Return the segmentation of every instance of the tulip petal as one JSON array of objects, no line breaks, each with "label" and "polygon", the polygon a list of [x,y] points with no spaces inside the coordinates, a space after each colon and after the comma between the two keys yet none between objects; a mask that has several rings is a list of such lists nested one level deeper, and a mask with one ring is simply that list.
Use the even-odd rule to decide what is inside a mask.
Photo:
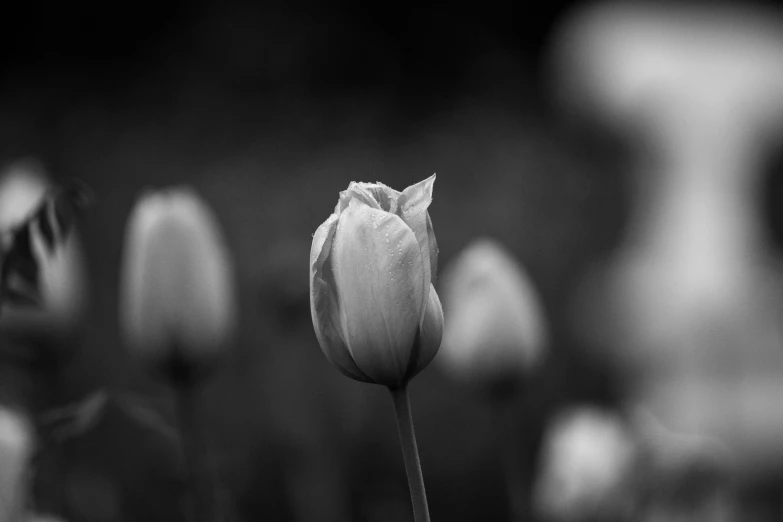
[{"label": "tulip petal", "polygon": [[429,214],[428,212],[426,221],[428,241],[431,278],[431,283],[434,284],[437,278],[438,255],[439,251],[436,238]]},{"label": "tulip petal", "polygon": [[351,182],[348,189],[340,192],[338,202],[335,208],[335,214],[339,216],[348,206],[351,200],[356,199],[373,208],[380,209],[381,207],[379,203],[371,192],[365,189],[364,184],[361,183]]},{"label": "tulip petal", "polygon": [[332,264],[339,294],[340,311],[347,344],[356,364],[377,383],[392,386],[400,384],[406,370],[427,295],[425,291],[424,265],[415,235],[399,216],[372,208],[354,199],[340,217],[334,241]]},{"label": "tulip petal", "polygon": [[327,359],[345,375],[359,381],[366,382],[373,382],[370,378],[360,370],[354,361],[340,333],[340,322],[339,301],[330,259],[334,236],[338,220],[338,214],[333,214],[319,227],[314,235],[311,249],[310,262],[311,314],[317,339],[321,348]]},{"label": "tulip petal", "polygon": [[382,210],[395,214],[397,213],[397,202],[400,195],[400,192],[393,189],[380,182],[375,183],[356,183],[372,195],[379,204]]},{"label": "tulip petal", "polygon": [[429,296],[426,309],[423,316],[422,325],[418,332],[406,374],[406,381],[416,375],[429,365],[436,355],[440,347],[443,334],[444,318],[441,303],[438,295],[433,285],[430,284]]},{"label": "tulip petal", "polygon": [[395,214],[397,209],[397,200],[400,194],[399,192],[381,183],[351,182],[348,188],[340,193],[340,198],[334,212],[338,214],[346,209],[351,199],[356,198],[373,208],[379,209]]},{"label": "tulip petal", "polygon": [[[432,176],[405,189],[400,196],[398,200],[399,207],[397,213],[414,232],[424,261],[426,273],[426,280],[430,283],[434,281],[434,272],[433,267],[437,262],[437,246],[430,244],[435,241],[431,223],[428,224],[429,219],[427,210],[432,200],[433,187],[436,175]],[[433,260],[431,253],[434,249],[436,253]]]}]

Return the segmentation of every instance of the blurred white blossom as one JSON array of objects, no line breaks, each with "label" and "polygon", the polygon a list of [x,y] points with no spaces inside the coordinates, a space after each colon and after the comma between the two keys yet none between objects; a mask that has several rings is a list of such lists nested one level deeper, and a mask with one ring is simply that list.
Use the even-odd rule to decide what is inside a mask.
[{"label": "blurred white blossom", "polygon": [[205,202],[191,188],[179,187],[144,194],[137,202],[130,218],[126,234],[122,280],[121,323],[129,345],[140,358],[156,368],[175,362],[188,366],[209,364],[220,357],[234,333],[236,318],[235,285],[232,261],[215,216]]},{"label": "blurred white blossom", "polygon": [[630,512],[633,499],[633,475],[639,450],[632,433],[624,421],[615,414],[592,407],[582,406],[565,412],[555,419],[546,431],[539,472],[534,488],[534,509],[548,520],[566,521],[591,520],[598,516],[616,516]]},{"label": "blurred white blossom", "polygon": [[608,125],[632,142],[632,150],[638,153],[630,179],[631,203],[625,237],[610,259],[589,278],[576,307],[577,329],[595,346],[608,347],[633,376],[631,394],[675,431],[701,437],[716,437],[729,446],[748,474],[779,470],[783,452],[783,413],[778,399],[783,393],[783,333],[780,312],[783,308],[783,280],[779,256],[768,242],[768,228],[760,202],[769,174],[764,169],[783,135],[783,12],[775,7],[734,3],[599,2],[576,10],[563,24],[553,41],[554,90],[574,116],[591,118],[593,125]]},{"label": "blurred white blossom", "polygon": [[484,238],[473,241],[444,271],[441,278],[445,324],[443,343],[436,360],[447,371],[458,378],[481,382],[522,374],[540,361],[548,342],[548,331],[541,303],[533,283],[523,268],[500,243],[493,239]]},{"label": "blurred white blossom", "polygon": [[[4,307],[0,316],[0,328],[7,330],[48,330],[61,331],[76,324],[86,304],[86,277],[82,249],[77,231],[71,231],[62,246],[47,254],[39,231],[34,227],[32,238],[34,251],[40,263],[40,280],[42,300],[42,309]],[[30,158],[11,164],[0,175],[0,230],[8,230],[28,218],[43,200],[51,184],[39,163]]]}]

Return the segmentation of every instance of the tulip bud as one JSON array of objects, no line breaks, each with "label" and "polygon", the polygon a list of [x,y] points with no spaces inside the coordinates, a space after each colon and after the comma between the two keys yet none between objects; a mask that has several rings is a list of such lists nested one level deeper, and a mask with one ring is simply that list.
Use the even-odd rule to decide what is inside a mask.
[{"label": "tulip bud", "polygon": [[563,414],[551,425],[545,436],[540,473],[534,487],[534,503],[536,511],[547,520],[577,521],[582,520],[625,520],[632,507],[633,497],[633,472],[638,454],[637,444],[626,424],[616,415],[589,407],[582,407]]},{"label": "tulip bud", "polygon": [[440,301],[433,285],[436,273],[438,249],[427,208],[431,202],[435,174],[429,178],[400,192],[379,183],[351,183],[347,190],[341,192],[335,211],[315,232],[310,257],[311,314],[317,338],[324,354],[343,374],[360,381],[380,384],[393,388],[402,386],[431,362],[439,349],[443,327],[443,314]]},{"label": "tulip bud", "polygon": [[23,512],[26,502],[26,494],[28,487],[28,472],[30,461],[34,447],[34,433],[32,425],[21,414],[0,406],[0,521],[17,520]]},{"label": "tulip bud", "polygon": [[[41,306],[37,308],[8,306],[3,308],[0,320],[0,327],[7,332],[63,332],[76,325],[84,308],[86,297],[86,280],[83,257],[78,235],[74,231],[60,238],[63,242],[55,249],[46,249],[44,237],[44,227],[51,234],[60,227],[50,222],[55,219],[52,211],[43,213],[41,220],[49,220],[46,224],[40,221],[31,225],[31,248],[40,266],[39,278]],[[7,231],[18,226],[29,217],[42,203],[50,186],[41,166],[36,161],[26,160],[14,163],[7,168],[0,182],[0,230]]]},{"label": "tulip bud", "polygon": [[235,301],[233,271],[229,254],[215,218],[205,202],[190,188],[172,188],[167,190],[147,193],[140,198],[132,213],[126,235],[122,284],[121,323],[129,345],[151,368],[164,372],[169,378],[190,380],[210,369],[215,361],[219,359],[233,332],[235,324]]},{"label": "tulip bud", "polygon": [[547,331],[541,304],[531,281],[519,263],[495,240],[485,238],[472,242],[446,270],[443,277],[444,307],[448,320],[445,326],[443,345],[438,363],[458,378],[478,383],[499,382],[522,373],[538,362],[547,343]]}]

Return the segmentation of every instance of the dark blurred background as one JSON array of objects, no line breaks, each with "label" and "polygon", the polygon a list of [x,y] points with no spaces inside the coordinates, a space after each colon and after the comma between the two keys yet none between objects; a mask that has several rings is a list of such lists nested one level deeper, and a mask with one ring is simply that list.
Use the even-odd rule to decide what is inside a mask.
[{"label": "dark blurred background", "polygon": [[[307,270],[311,235],[332,210],[338,194],[351,181],[381,181],[399,190],[436,172],[435,197],[430,210],[444,267],[473,237],[491,235],[503,242],[528,270],[540,291],[552,335],[551,354],[542,370],[528,381],[516,407],[524,441],[520,465],[532,483],[546,419],[568,404],[586,402],[611,408],[621,403],[625,377],[612,361],[585,347],[570,327],[570,297],[590,266],[616,248],[626,224],[631,147],[621,133],[564,119],[553,106],[544,77],[552,29],[581,2],[357,3],[200,1],[182,4],[165,0],[157,2],[16,4],[4,7],[0,37],[0,164],[35,156],[55,182],[78,177],[94,189],[97,198],[80,223],[91,291],[84,324],[70,360],[57,369],[47,402],[56,405],[76,400],[98,387],[132,391],[147,398],[165,419],[173,413],[168,389],[152,379],[128,356],[117,326],[119,274],[126,219],[142,188],[192,184],[215,209],[232,250],[240,286],[240,334],[226,365],[204,391],[203,415],[209,425],[215,467],[236,520],[330,520],[393,521],[410,519],[408,493],[389,399],[384,389],[349,381],[332,368],[319,350],[310,319]],[[481,397],[453,382],[434,364],[411,384],[412,403],[433,520],[510,520],[493,414]],[[77,498],[121,497],[151,507],[141,515],[110,518],[133,508],[108,508],[104,520],[168,520],[166,486],[152,487],[170,472],[139,464],[147,459],[166,469],[156,436],[141,437],[118,421],[118,427],[62,446],[37,491],[37,505],[75,521],[100,519]],[[765,195],[774,202],[783,189],[773,156],[764,173]],[[783,217],[774,205],[759,205],[764,225],[780,231]],[[69,479],[83,486],[63,493]]]}]

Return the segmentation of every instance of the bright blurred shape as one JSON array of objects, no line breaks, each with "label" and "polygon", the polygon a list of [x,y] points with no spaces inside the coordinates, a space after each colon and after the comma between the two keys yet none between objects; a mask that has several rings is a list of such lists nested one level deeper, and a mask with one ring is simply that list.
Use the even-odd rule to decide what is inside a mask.
[{"label": "bright blurred shape", "polygon": [[543,307],[533,282],[523,267],[501,243],[492,238],[479,238],[470,243],[443,271],[441,281],[445,322],[444,338],[437,360],[445,370],[457,378],[478,382],[484,382],[522,376],[542,359],[548,342],[548,332]]},{"label": "bright blurred shape", "polygon": [[534,509],[547,520],[570,521],[603,519],[614,520],[619,516],[628,513],[632,506],[634,489],[631,480],[635,469],[638,449],[632,434],[625,422],[616,414],[590,406],[580,406],[565,411],[554,419],[545,433],[540,470],[534,489]]},{"label": "bright blurred shape", "polygon": [[[83,255],[77,231],[71,231],[62,246],[55,249],[51,255],[45,251],[43,240],[34,228],[33,248],[39,259],[42,300],[42,309],[21,309],[5,306],[0,313],[0,328],[7,330],[37,331],[42,330],[62,331],[71,327],[79,320],[86,304],[86,277]],[[0,230],[6,230],[17,225],[25,219],[38,207],[51,185],[41,165],[36,160],[26,159],[11,164],[0,175]]]},{"label": "bright blurred shape", "polygon": [[632,213],[623,244],[579,299],[577,313],[580,328],[595,344],[610,347],[627,366],[635,398],[676,433],[719,438],[741,461],[743,470],[752,473],[779,467],[783,454],[783,410],[776,405],[783,392],[783,340],[779,310],[783,307],[783,280],[768,247],[758,205],[761,166],[770,145],[783,137],[783,20],[778,11],[757,6],[692,4],[677,5],[634,2],[606,2],[586,7],[569,18],[555,40],[553,59],[555,89],[566,107],[601,124],[608,124],[633,141],[639,162],[632,178]]},{"label": "bright blurred shape", "polygon": [[121,324],[130,347],[143,360],[156,370],[167,372],[175,365],[185,372],[201,373],[222,357],[224,351],[234,334],[237,308],[232,260],[215,215],[201,197],[190,187],[176,187],[165,190],[145,192],[138,200],[129,219],[125,243],[121,288]]}]

